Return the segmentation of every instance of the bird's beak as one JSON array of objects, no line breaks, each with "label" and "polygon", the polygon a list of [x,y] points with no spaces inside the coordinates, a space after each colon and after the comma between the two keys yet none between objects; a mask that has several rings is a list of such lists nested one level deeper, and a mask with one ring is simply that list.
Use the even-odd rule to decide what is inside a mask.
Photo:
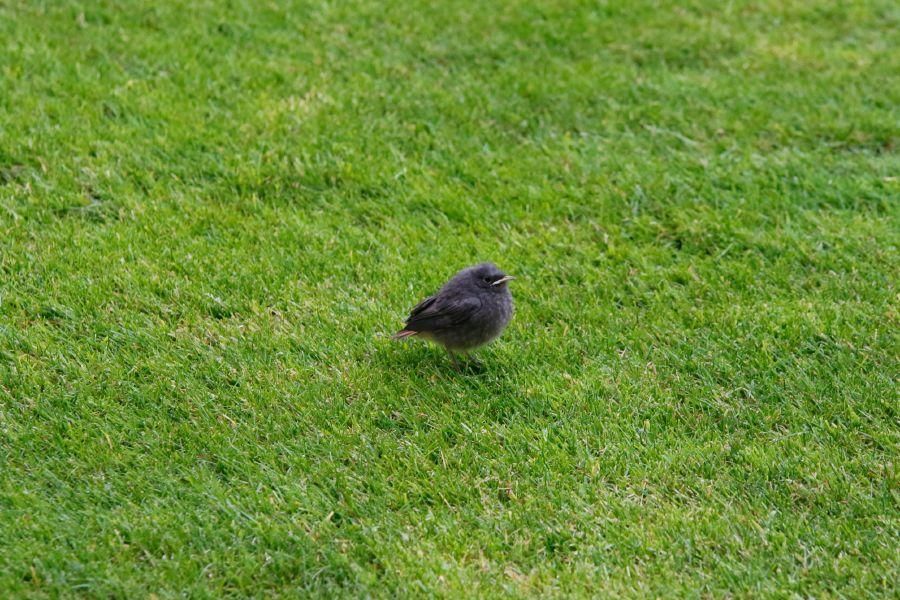
[{"label": "bird's beak", "polygon": [[510,275],[506,275],[491,284],[493,285],[491,286],[496,286],[515,279],[515,277]]}]

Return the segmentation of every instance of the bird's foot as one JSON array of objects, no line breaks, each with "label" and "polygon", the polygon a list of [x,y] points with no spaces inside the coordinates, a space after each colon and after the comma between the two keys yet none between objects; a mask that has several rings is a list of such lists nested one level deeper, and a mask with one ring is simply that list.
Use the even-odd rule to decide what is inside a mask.
[{"label": "bird's foot", "polygon": [[471,373],[479,373],[483,372],[485,367],[483,363],[470,355],[466,354],[462,354],[462,361],[456,353],[448,350],[451,361],[454,367],[457,371]]},{"label": "bird's foot", "polygon": [[479,360],[469,355],[466,355],[464,363],[464,367],[467,372],[478,374],[485,370],[485,364]]}]

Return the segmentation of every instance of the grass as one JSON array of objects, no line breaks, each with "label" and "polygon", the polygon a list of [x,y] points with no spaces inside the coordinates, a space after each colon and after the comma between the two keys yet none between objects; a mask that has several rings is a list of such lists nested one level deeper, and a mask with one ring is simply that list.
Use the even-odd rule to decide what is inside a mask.
[{"label": "grass", "polygon": [[[2,597],[216,597],[225,595],[484,596],[896,597],[900,568],[898,357],[900,12],[894,2],[551,2],[55,2],[0,0],[0,591]],[[502,339],[481,353],[482,374],[457,374],[437,348],[388,340],[412,305],[461,266],[491,258],[516,276],[517,317]]]}]

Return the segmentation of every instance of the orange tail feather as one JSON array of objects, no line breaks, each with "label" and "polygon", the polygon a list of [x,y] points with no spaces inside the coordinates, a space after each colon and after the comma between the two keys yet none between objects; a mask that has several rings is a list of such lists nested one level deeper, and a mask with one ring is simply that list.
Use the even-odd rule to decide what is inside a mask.
[{"label": "orange tail feather", "polygon": [[409,330],[402,330],[392,335],[393,339],[402,339],[416,335],[416,334],[420,332]]}]

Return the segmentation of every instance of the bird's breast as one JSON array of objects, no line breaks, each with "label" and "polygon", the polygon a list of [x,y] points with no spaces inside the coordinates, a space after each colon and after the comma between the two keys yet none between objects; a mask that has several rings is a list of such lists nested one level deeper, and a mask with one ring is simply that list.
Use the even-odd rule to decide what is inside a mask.
[{"label": "bird's breast", "polygon": [[505,294],[499,294],[491,298],[483,306],[484,310],[483,319],[488,325],[488,329],[495,330],[499,333],[509,322],[512,316],[513,310],[513,305],[511,296],[507,293]]}]

